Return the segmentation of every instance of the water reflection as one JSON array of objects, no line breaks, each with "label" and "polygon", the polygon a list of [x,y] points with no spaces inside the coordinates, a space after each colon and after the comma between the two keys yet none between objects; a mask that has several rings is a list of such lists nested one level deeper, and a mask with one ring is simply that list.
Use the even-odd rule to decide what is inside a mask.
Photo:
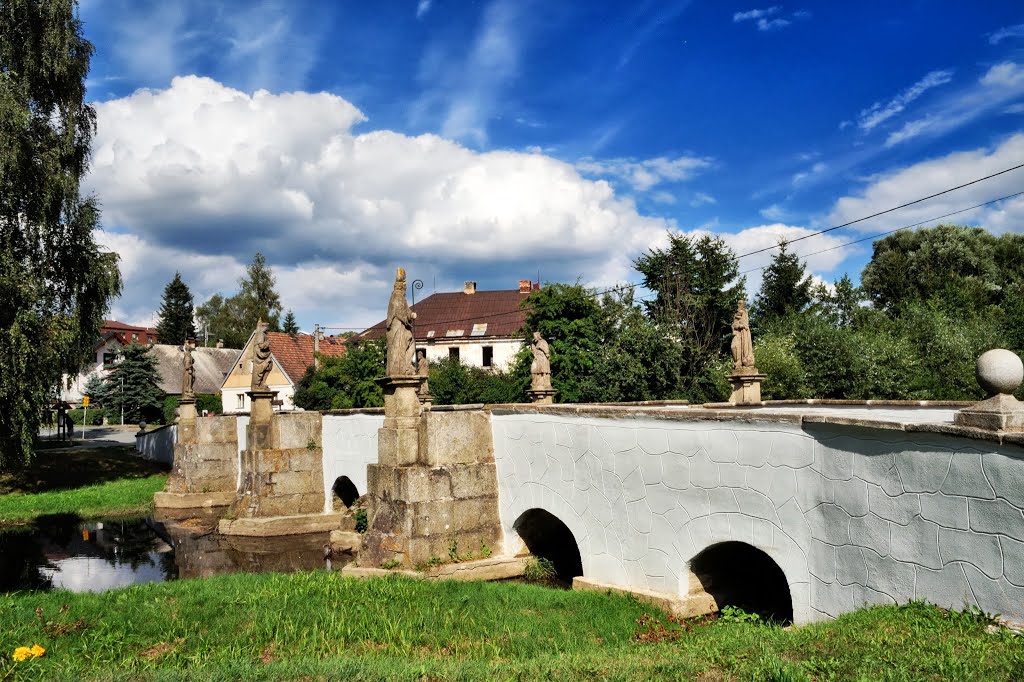
[{"label": "water reflection", "polygon": [[323,533],[271,538],[227,537],[216,533],[218,516],[198,509],[181,513],[175,518],[112,520],[84,523],[75,515],[42,517],[30,528],[0,532],[0,592],[62,588],[77,592],[106,590],[133,584],[238,572],[286,572],[319,568],[341,568],[325,556],[330,534]]},{"label": "water reflection", "polygon": [[0,533],[0,591],[61,588],[73,591],[100,591],[132,584],[173,579],[177,574],[172,549],[143,519],[82,522],[76,515],[41,517],[32,528]]}]

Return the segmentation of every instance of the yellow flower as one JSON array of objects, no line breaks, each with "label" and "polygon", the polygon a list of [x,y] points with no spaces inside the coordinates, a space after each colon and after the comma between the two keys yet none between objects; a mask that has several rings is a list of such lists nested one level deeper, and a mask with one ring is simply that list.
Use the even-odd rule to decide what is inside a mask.
[{"label": "yellow flower", "polygon": [[16,648],[13,654],[13,657],[16,662],[21,662],[30,658],[40,657],[44,655],[46,650],[41,646],[35,643],[31,648],[23,646]]}]

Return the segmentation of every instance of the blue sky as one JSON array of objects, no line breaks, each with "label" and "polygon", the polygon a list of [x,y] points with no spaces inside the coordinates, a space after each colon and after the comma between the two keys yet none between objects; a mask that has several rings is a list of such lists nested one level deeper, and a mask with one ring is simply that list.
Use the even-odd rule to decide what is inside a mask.
[{"label": "blue sky", "polygon": [[[778,4],[707,2],[582,2],[411,0],[388,2],[240,2],[85,0],[80,8],[85,34],[97,46],[88,87],[100,118],[89,182],[104,208],[102,242],[121,254],[127,289],[112,313],[129,322],[153,319],[163,285],[180,269],[200,303],[217,290],[231,294],[246,262],[260,248],[274,266],[285,306],[294,309],[302,326],[361,327],[381,317],[396,264],[441,291],[472,278],[483,288],[510,288],[525,277],[605,286],[637,279],[629,263],[671,231],[720,233],[739,254],[851,220],[1024,162],[1024,7],[1018,2],[887,2]],[[896,213],[798,243],[795,251],[807,254],[1024,189],[1024,169]],[[869,242],[808,257],[809,269],[828,283],[847,272],[856,277],[871,252]],[[1024,231],[1024,200],[1018,198],[956,217],[998,231]],[[764,254],[741,260],[744,271],[766,264]],[[756,290],[761,273],[752,271],[747,286]]]}]

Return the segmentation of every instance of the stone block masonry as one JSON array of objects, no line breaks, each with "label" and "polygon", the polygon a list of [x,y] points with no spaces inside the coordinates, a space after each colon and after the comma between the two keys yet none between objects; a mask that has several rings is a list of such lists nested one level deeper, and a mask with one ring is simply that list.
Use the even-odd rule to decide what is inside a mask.
[{"label": "stone block masonry", "polygon": [[[261,434],[266,440],[254,442],[242,453],[241,486],[227,514],[228,520],[253,519],[314,514],[322,514],[325,509],[321,414],[314,412],[273,415]],[[222,524],[222,532],[231,532],[231,523]],[[250,431],[250,442],[254,433]]]},{"label": "stone block masonry", "polygon": [[181,436],[179,442],[175,444],[173,468],[164,491],[155,495],[154,503],[157,508],[177,508],[226,506],[234,499],[238,473],[238,447],[235,417],[212,417],[192,418],[186,428],[180,430]]},{"label": "stone block masonry", "polygon": [[381,453],[380,462],[368,466],[368,488],[370,496],[370,527],[360,552],[360,565],[377,566],[387,561],[396,560],[409,567],[428,562],[434,557],[447,559],[452,551],[464,555],[480,552],[481,548],[495,549],[500,541],[497,482],[489,415],[481,411],[428,410],[413,422],[402,422],[402,428],[390,428],[387,419],[378,437]]}]

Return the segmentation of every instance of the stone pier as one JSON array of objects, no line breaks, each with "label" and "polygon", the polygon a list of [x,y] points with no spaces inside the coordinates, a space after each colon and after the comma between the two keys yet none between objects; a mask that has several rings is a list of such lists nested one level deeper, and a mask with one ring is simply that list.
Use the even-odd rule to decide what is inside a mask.
[{"label": "stone pier", "polygon": [[197,417],[194,400],[183,400],[180,406],[173,467],[164,491],[155,494],[154,504],[157,509],[181,509],[225,507],[234,501],[237,481],[238,461],[238,443],[235,417]]},{"label": "stone pier", "polygon": [[228,535],[268,536],[291,535],[328,531],[339,527],[341,514],[324,513],[325,505],[323,473],[322,416],[314,411],[275,415],[271,408],[272,394],[253,393],[251,414],[247,434],[247,446],[242,455],[240,487],[219,527],[219,532]]},{"label": "stone pier", "polygon": [[395,560],[405,568],[428,562],[434,557],[447,559],[453,552],[462,555],[480,552],[482,548],[497,549],[501,534],[498,512],[497,481],[489,415],[480,411],[434,409],[422,411],[417,396],[418,376],[385,379],[385,422],[378,435],[379,462],[368,466],[368,527],[359,556],[359,565],[371,567]]}]

